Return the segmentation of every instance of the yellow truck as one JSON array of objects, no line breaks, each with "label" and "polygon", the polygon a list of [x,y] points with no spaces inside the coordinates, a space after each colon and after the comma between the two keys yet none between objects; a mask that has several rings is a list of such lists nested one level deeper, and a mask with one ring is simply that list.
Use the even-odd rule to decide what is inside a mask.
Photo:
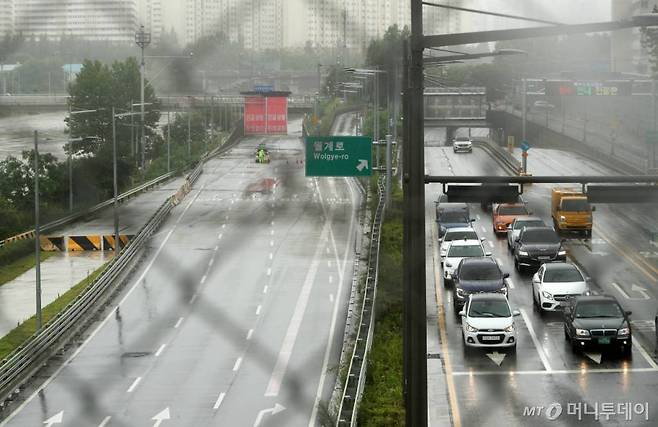
[{"label": "yellow truck", "polygon": [[592,213],[594,209],[589,203],[586,195],[582,192],[576,189],[556,188],[552,188],[551,213],[556,231],[581,231],[590,237],[592,230]]}]

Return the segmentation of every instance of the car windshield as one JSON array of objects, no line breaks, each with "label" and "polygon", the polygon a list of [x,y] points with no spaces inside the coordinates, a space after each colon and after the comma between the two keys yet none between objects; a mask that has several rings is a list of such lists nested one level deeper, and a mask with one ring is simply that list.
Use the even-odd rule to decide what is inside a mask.
[{"label": "car windshield", "polygon": [[495,300],[476,300],[472,301],[469,307],[468,316],[481,318],[484,317],[512,317],[508,303],[503,300],[497,299]]},{"label": "car windshield", "polygon": [[524,227],[539,227],[544,226],[544,225],[543,221],[539,220],[531,220],[529,221],[516,221],[514,225],[514,229],[521,229]]},{"label": "car windshield", "polygon": [[479,263],[474,265],[472,264],[461,270],[461,280],[497,280],[501,278],[501,272],[497,265],[493,263]]},{"label": "car windshield", "polygon": [[566,199],[561,202],[561,209],[565,211],[588,211],[591,209],[586,199]]},{"label": "car windshield", "polygon": [[594,302],[582,302],[577,305],[575,312],[575,316],[578,318],[619,318],[624,316],[618,304],[612,301],[596,301]]},{"label": "car windshield", "polygon": [[478,238],[476,233],[473,229],[469,231],[462,231],[450,232],[446,233],[445,238],[444,236],[444,241],[448,242],[456,240],[477,240]]},{"label": "car windshield", "polygon": [[525,207],[523,206],[501,206],[498,211],[499,216],[500,215],[527,215],[528,213]]},{"label": "car windshield", "polygon": [[461,142],[469,141],[470,139],[467,137],[458,137],[454,140]]},{"label": "car windshield", "polygon": [[584,280],[580,272],[575,267],[571,266],[567,268],[561,268],[547,269],[545,273],[543,278],[543,282],[580,282],[584,281]]},{"label": "car windshield", "polygon": [[557,234],[552,230],[546,229],[540,229],[534,230],[526,230],[521,240],[525,243],[537,243],[554,244],[559,243],[559,238]]},{"label": "car windshield", "polygon": [[450,257],[480,257],[484,255],[481,245],[457,245],[459,246],[452,245],[449,250],[447,256]]},{"label": "car windshield", "polygon": [[446,223],[468,223],[469,219],[465,211],[442,211],[439,215],[439,221]]}]

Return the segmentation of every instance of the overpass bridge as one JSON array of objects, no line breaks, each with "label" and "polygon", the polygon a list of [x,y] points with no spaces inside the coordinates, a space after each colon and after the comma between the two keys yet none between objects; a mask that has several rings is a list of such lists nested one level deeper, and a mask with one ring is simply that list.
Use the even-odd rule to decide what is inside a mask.
[{"label": "overpass bridge", "polygon": [[424,92],[424,104],[425,122],[427,126],[436,127],[445,127],[447,131],[447,139],[451,140],[457,128],[493,128],[492,124],[487,119],[488,103],[486,97],[486,88],[482,87],[427,87]]},{"label": "overpass bridge", "polygon": [[[233,106],[241,109],[245,98],[241,95],[200,95],[175,95],[159,97],[162,111],[185,111],[189,109],[208,108],[212,106]],[[14,95],[0,96],[0,111],[53,111],[64,110],[68,108],[68,95],[38,95]],[[314,107],[314,97],[310,95],[299,95],[288,98],[289,112],[308,112]]]}]

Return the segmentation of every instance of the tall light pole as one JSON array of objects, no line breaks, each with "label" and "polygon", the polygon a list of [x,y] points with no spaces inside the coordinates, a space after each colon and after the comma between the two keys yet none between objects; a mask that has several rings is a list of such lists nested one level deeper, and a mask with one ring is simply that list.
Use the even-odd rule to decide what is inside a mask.
[{"label": "tall light pole", "polygon": [[40,217],[39,182],[39,162],[38,139],[38,132],[34,131],[34,176],[35,218],[35,268],[36,312],[37,331],[42,328],[41,286],[40,253]]},{"label": "tall light pole", "polygon": [[141,166],[144,167],[145,160],[144,157],[145,151],[144,147],[145,141],[144,142],[145,132],[144,107],[145,87],[145,61],[144,50],[151,42],[151,36],[150,32],[145,32],[143,24],[135,35],[135,42],[140,47],[141,51],[140,76],[140,100],[141,112],[140,116],[141,120],[141,135],[142,153]]}]

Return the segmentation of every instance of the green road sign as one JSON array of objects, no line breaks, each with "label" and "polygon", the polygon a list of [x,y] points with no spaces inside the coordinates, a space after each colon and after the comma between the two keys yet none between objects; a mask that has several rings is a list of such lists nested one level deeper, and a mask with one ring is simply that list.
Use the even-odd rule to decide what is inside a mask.
[{"label": "green road sign", "polygon": [[649,144],[658,144],[658,131],[646,131],[645,138],[646,143]]},{"label": "green road sign", "polygon": [[305,138],[306,160],[306,176],[372,176],[372,141],[371,137],[353,136],[310,136]]}]

